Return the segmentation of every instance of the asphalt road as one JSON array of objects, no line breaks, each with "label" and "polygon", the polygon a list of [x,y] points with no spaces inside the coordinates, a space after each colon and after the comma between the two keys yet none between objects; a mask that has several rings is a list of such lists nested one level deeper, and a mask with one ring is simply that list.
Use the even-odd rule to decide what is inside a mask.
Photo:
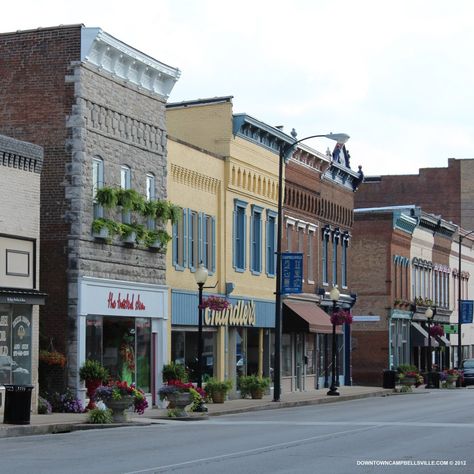
[{"label": "asphalt road", "polygon": [[65,434],[0,439],[0,473],[26,474],[125,473],[130,474],[162,472],[243,474],[248,473],[316,473],[336,474],[343,473],[474,473],[474,389],[460,390],[435,390],[424,393],[372,398],[322,405],[256,412],[190,422],[168,421],[162,424],[74,432]]}]

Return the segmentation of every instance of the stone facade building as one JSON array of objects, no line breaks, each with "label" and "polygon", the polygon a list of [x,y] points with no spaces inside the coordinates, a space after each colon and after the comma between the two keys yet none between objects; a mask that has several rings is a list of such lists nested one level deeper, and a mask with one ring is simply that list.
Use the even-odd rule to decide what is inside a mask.
[{"label": "stone facade building", "polygon": [[[166,198],[166,134],[164,109],[167,98],[179,75],[179,71],[156,60],[125,44],[97,28],[74,25],[0,34],[0,86],[2,90],[2,104],[0,108],[0,131],[19,139],[32,141],[44,146],[44,165],[41,188],[41,288],[48,293],[48,301],[41,314],[45,335],[52,340],[56,349],[67,354],[67,385],[79,388],[78,368],[87,357],[101,360],[114,376],[141,383],[148,393],[152,392],[167,351],[167,289],[165,285],[165,256],[140,245],[126,245],[118,239],[110,242],[94,238],[91,233],[92,220],[104,216],[121,223],[131,219],[118,209],[102,210],[94,200],[96,191],[103,187],[133,189],[148,199]],[[130,352],[138,359],[126,365]],[[141,218],[132,214],[132,220]]]},{"label": "stone facade building", "polygon": [[39,146],[0,135],[0,328],[0,412],[4,406],[4,384],[32,384],[34,388],[32,398],[32,408],[36,411],[38,376],[39,305],[44,304],[45,296],[40,290],[39,271],[40,217],[40,179],[43,162],[43,149]]}]

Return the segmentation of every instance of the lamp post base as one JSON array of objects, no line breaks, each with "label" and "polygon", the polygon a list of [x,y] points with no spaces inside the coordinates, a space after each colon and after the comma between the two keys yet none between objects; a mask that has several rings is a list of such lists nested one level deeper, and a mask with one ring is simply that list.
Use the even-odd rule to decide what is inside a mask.
[{"label": "lamp post base", "polygon": [[331,387],[329,391],[327,393],[328,396],[338,396],[341,394],[337,391],[337,387]]}]

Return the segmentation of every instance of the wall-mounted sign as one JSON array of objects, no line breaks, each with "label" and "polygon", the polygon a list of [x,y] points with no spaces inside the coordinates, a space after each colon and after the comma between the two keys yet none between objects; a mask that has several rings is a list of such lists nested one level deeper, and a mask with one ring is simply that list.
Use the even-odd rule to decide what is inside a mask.
[{"label": "wall-mounted sign", "polygon": [[443,324],[443,326],[445,334],[457,334],[458,332],[458,325],[456,324]]},{"label": "wall-mounted sign", "polygon": [[204,313],[204,324],[208,326],[255,326],[256,322],[255,306],[253,301],[245,302],[241,300],[235,305],[231,305],[226,309],[222,311],[214,311],[207,308]]},{"label": "wall-mounted sign", "polygon": [[353,315],[353,322],[379,322],[380,320],[380,316],[378,315]]},{"label": "wall-mounted sign", "polygon": [[167,301],[167,289],[158,285],[154,285],[141,283],[135,283],[101,279],[89,277],[82,277],[80,287],[79,311],[81,315],[119,316],[136,317],[156,317],[167,318],[167,313],[166,309]]}]

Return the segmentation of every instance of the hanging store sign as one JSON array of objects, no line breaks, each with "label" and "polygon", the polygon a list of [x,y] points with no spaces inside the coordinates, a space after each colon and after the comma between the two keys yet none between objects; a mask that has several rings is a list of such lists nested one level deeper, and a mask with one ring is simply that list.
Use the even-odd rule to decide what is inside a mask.
[{"label": "hanging store sign", "polygon": [[255,326],[256,322],[255,306],[253,301],[248,302],[240,301],[235,305],[231,305],[226,309],[222,311],[216,311],[206,308],[204,314],[204,324],[208,326]]},{"label": "hanging store sign", "polygon": [[445,334],[457,334],[458,332],[458,325],[456,324],[443,324],[443,327]]}]

